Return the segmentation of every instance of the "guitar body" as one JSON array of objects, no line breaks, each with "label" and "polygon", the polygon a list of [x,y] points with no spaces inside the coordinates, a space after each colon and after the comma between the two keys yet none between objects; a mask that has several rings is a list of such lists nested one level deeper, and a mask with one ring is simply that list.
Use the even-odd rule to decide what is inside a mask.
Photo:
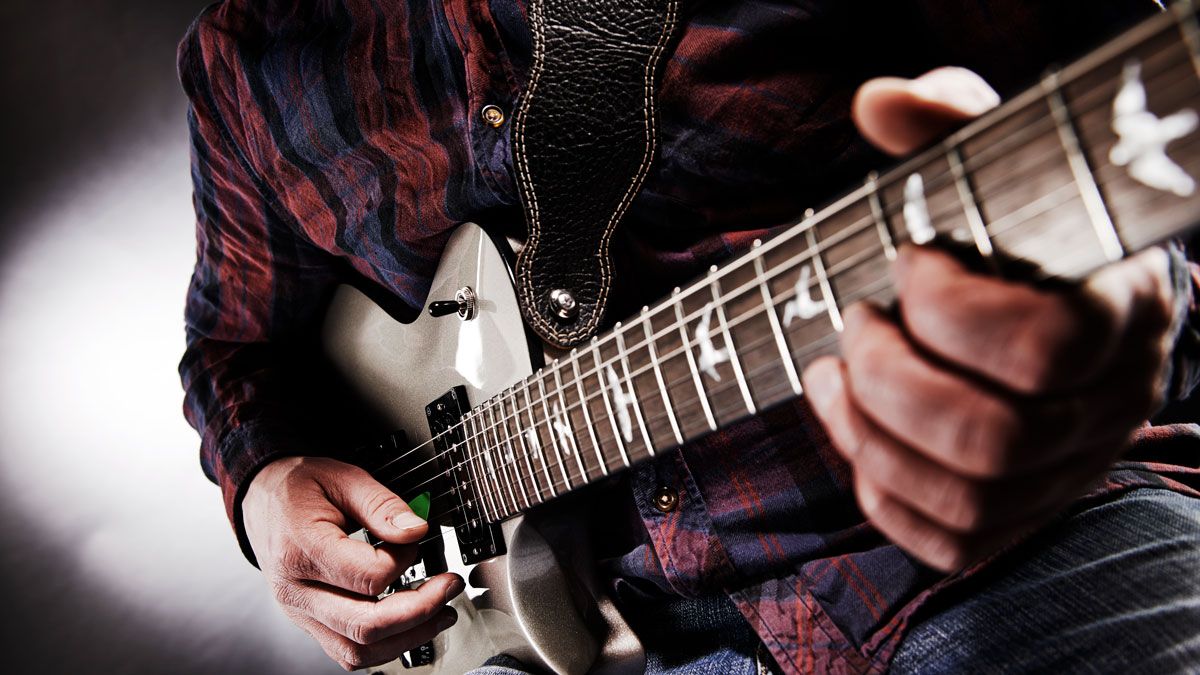
[{"label": "guitar body", "polygon": [[[522,321],[512,282],[510,249],[474,224],[461,225],[449,242],[432,285],[430,300],[452,299],[461,288],[471,288],[477,297],[474,317],[466,321],[455,315],[433,317],[425,313],[410,324],[400,323],[361,292],[349,286],[340,287],[327,315],[323,335],[327,354],[352,389],[389,427],[404,431],[413,447],[431,438],[425,408],[453,387],[463,386],[471,403],[482,401],[531,374],[542,362],[541,345],[532,340]],[[464,565],[455,531],[449,522],[440,523],[446,566],[467,580],[467,590],[450,604],[458,613],[458,622],[433,642],[433,664],[410,668],[397,661],[370,672],[459,675],[481,665],[489,658],[503,652],[537,668],[561,674],[641,672],[645,668],[640,644],[609,600],[596,590],[585,541],[546,533],[574,530],[554,527],[538,516],[512,518],[500,526],[508,553],[474,565]],[[430,459],[434,453],[430,447],[404,460],[413,466]],[[440,518],[436,508],[430,515],[431,529]]]}]

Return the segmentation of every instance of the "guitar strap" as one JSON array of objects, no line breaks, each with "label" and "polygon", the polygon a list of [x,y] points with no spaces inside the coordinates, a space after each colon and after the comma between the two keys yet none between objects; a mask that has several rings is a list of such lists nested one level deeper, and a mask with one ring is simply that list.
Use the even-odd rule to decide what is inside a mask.
[{"label": "guitar strap", "polygon": [[657,124],[655,100],[660,74],[659,63],[676,29],[679,0],[533,0],[527,10],[535,48],[528,82],[520,98],[513,122],[514,159],[528,236],[517,262],[517,295],[526,321],[542,339],[561,347],[571,347],[589,338],[598,330],[610,295],[612,270],[609,247],[613,233],[640,189],[655,157]]}]

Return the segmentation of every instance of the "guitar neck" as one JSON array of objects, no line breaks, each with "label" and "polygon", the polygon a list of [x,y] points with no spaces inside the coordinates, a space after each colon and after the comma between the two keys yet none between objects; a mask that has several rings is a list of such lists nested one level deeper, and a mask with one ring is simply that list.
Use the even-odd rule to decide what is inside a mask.
[{"label": "guitar neck", "polygon": [[1194,2],[1177,3],[1078,62],[1047,75],[1041,83],[886,174],[869,176],[861,186],[689,285],[473,409],[463,420],[461,482],[471,487],[484,518],[494,523],[802,394],[799,372],[814,358],[837,352],[842,308],[859,301],[893,302],[888,266],[901,243],[941,240],[972,248],[997,273],[1077,280],[1102,266],[1186,231],[1196,224],[1200,201],[1194,181],[1200,160],[1195,110],[1200,106],[1200,35]]}]

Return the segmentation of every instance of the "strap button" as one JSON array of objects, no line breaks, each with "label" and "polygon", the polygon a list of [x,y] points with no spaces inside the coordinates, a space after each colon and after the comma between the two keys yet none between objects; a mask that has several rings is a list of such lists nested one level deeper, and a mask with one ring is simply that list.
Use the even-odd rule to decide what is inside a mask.
[{"label": "strap button", "polygon": [[669,487],[664,486],[658,488],[655,493],[653,504],[660,511],[664,513],[668,513],[672,512],[677,508],[679,499],[677,491]]},{"label": "strap button", "polygon": [[506,118],[504,113],[501,108],[495,105],[487,105],[482,108],[481,113],[483,120],[488,124],[494,128],[498,128],[504,124]]}]

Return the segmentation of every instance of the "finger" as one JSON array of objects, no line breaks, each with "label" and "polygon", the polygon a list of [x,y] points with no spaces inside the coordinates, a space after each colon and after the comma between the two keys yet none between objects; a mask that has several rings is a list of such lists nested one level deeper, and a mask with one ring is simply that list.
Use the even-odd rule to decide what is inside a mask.
[{"label": "finger", "polygon": [[[856,474],[855,491],[861,509],[872,525],[891,541],[911,555],[932,568],[949,573],[957,571],[1006,545],[1031,527],[1033,523],[980,534],[966,535],[948,530],[891,498],[874,483]],[[1045,520],[1045,515],[1037,520]]]},{"label": "finger", "polygon": [[940,527],[962,534],[994,529],[1020,522],[1055,505],[1060,505],[1079,494],[1083,487],[1095,479],[1112,459],[1098,454],[1068,458],[1056,465],[1027,476],[1004,480],[984,480],[956,473],[929,459],[888,435],[856,409],[844,386],[844,365],[835,358],[813,363],[806,371],[804,383],[814,409],[821,418],[834,444],[852,465],[855,473],[872,482],[890,498],[914,510]]},{"label": "finger", "polygon": [[379,600],[365,598],[317,584],[300,582],[283,585],[276,589],[276,596],[280,603],[316,620],[334,632],[358,644],[370,644],[411,629],[430,620],[450,600],[461,592],[465,586],[461,578],[453,574],[444,574],[431,578],[415,590],[399,591]]},{"label": "finger", "polygon": [[359,595],[378,596],[411,565],[417,554],[415,546],[397,546],[385,545],[376,547],[366,542],[349,537],[336,524],[318,521],[296,536],[296,553],[285,557],[280,566],[280,572],[289,579],[321,582]]},{"label": "finger", "polygon": [[373,478],[365,470],[349,465],[345,465],[335,480],[328,481],[323,485],[331,502],[356,522],[370,531],[375,536],[390,543],[404,544],[417,542],[426,534],[428,527],[426,521],[415,514],[405,501]]},{"label": "finger", "polygon": [[1135,298],[1126,285],[1105,280],[1104,292],[1070,291],[1049,291],[970,272],[949,254],[930,249],[907,246],[902,249],[893,270],[902,318],[910,336],[924,349],[953,364],[1020,394],[1044,394],[1071,389],[1091,382],[1108,366],[1126,329]]},{"label": "finger", "polygon": [[409,630],[368,645],[358,644],[331,630],[312,618],[298,614],[290,613],[291,618],[315,639],[322,647],[326,654],[340,666],[348,671],[385,664],[399,658],[402,654],[428,642],[457,622],[457,614],[453,608],[444,607],[429,621]]},{"label": "finger", "polygon": [[985,478],[1019,474],[1056,461],[1068,450],[1080,428],[1085,409],[1081,398],[1068,398],[1018,402],[962,376],[934,364],[917,351],[902,332],[877,309],[861,304],[850,307],[844,314],[843,349],[847,365],[847,387],[851,400],[868,418],[892,436],[950,470],[963,475]]},{"label": "finger", "polygon": [[913,80],[894,78],[879,78],[867,82],[857,92],[852,108],[853,119],[864,137],[879,148],[894,155],[907,154],[923,146],[952,127],[979,115],[1000,104],[999,95],[975,73],[961,68],[948,67],[935,70]]}]

